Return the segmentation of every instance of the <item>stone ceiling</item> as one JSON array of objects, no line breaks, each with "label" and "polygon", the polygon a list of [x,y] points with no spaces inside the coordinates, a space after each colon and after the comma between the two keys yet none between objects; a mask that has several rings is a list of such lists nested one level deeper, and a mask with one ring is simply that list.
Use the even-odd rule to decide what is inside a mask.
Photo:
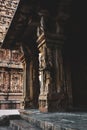
[{"label": "stone ceiling", "polygon": [[[53,1],[47,0],[37,0],[39,1],[33,0],[3,0],[5,1],[1,0],[2,1],[0,5],[0,10],[3,14],[4,11],[4,13],[2,16],[0,13],[0,18],[3,19],[1,18],[5,19],[5,21],[5,23],[1,23],[1,19],[0,22],[0,37],[1,47],[3,48],[12,49],[16,48],[21,45],[20,44],[24,43],[28,44],[29,47],[34,46],[30,44],[33,43],[35,43],[36,39],[36,29],[40,21],[40,16],[38,15],[41,10],[46,10],[50,13],[50,17],[51,16],[60,22],[61,25],[61,23],[63,24],[67,23],[66,21],[68,20],[70,15],[71,9],[72,0],[51,0]],[[7,9],[8,9],[9,14],[8,16],[10,17],[7,17],[7,11],[4,9],[5,11],[2,10],[2,5]],[[6,3],[8,3],[11,5],[8,8]],[[14,11],[13,9],[13,5],[15,5]],[[3,28],[5,28],[5,31],[3,31]],[[6,19],[4,18],[8,18]],[[8,22],[9,20],[9,24]]]}]

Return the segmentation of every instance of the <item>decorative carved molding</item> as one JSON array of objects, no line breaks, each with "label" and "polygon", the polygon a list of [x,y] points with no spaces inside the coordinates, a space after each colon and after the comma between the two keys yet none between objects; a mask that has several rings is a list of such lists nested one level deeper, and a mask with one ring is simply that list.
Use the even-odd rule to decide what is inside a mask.
[{"label": "decorative carved molding", "polygon": [[5,1],[1,0],[0,3],[0,42],[2,43],[4,39],[8,29],[11,23],[13,17],[17,8],[19,1],[20,0],[3,0]]},{"label": "decorative carved molding", "polygon": [[21,52],[18,50],[13,50],[13,51],[6,49],[0,49],[0,67],[4,67],[13,68],[19,68],[23,69],[23,66],[21,62],[21,56],[23,55],[22,52]]},{"label": "decorative carved molding", "polygon": [[0,49],[0,80],[1,78],[0,82],[1,80],[0,85],[0,92],[10,92],[14,93],[15,92],[19,93],[20,91],[22,94],[23,86],[23,66],[20,60],[20,58],[22,54],[23,53],[19,52],[19,50],[12,51],[7,49]]},{"label": "decorative carved molding", "polygon": [[17,72],[17,69],[16,71],[12,70],[8,71],[5,70],[1,71],[0,69],[0,82],[1,80],[0,85],[0,93],[3,93],[1,92],[6,93],[15,93],[13,92],[20,93],[21,92],[22,94],[23,90],[23,72],[19,72],[21,73]]}]

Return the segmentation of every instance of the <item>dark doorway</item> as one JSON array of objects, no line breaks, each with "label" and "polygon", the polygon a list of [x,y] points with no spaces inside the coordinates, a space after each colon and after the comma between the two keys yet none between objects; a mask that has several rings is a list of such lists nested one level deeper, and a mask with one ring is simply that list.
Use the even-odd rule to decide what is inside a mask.
[{"label": "dark doorway", "polygon": [[[72,13],[71,19],[69,23],[69,25],[67,25],[67,28],[71,28],[67,34],[71,34],[67,36],[69,37],[68,38],[64,46],[64,62],[67,63],[65,62],[69,63],[69,65],[71,69],[71,81],[72,91],[73,103],[73,107],[85,109],[86,111],[87,107],[87,49],[86,45],[87,41],[86,30],[86,20],[87,22],[85,15],[86,15],[85,10],[85,3],[81,3],[77,0],[77,2],[75,1]],[[83,10],[80,9],[83,8]],[[67,31],[67,29],[65,30]]]},{"label": "dark doorway", "polygon": [[[79,61],[79,57],[76,61],[76,58],[71,64],[71,77],[72,81],[71,79],[72,83],[72,88],[73,100],[73,104],[75,107],[86,108],[87,108],[87,99],[86,101],[87,97],[87,63],[86,59],[85,60],[83,55],[83,59],[80,59]],[[86,58],[86,56],[84,57]]]}]

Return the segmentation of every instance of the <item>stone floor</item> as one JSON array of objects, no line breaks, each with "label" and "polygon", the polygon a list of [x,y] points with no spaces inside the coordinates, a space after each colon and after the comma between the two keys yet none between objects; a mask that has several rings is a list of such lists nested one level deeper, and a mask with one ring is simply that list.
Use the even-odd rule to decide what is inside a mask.
[{"label": "stone floor", "polygon": [[0,130],[13,130],[9,127],[0,127]]},{"label": "stone floor", "polygon": [[21,116],[24,119],[37,126],[38,126],[44,130],[87,130],[87,113],[85,112],[70,112],[68,113],[69,112],[65,113],[67,112],[60,113],[62,112],[57,113],[59,112],[55,113],[42,113],[37,110],[20,110]]},{"label": "stone floor", "polygon": [[42,129],[38,127],[33,124],[33,125],[30,123],[24,120],[20,119],[21,120],[14,120],[10,121],[10,128],[12,128],[12,130],[42,130]]},{"label": "stone floor", "polygon": [[20,114],[18,110],[8,109],[10,110],[0,110],[0,130],[41,130],[41,128],[37,127],[33,124],[33,125],[26,121],[22,119],[21,120]]},{"label": "stone floor", "polygon": [[33,110],[19,110],[21,118],[20,120],[11,120],[10,123],[10,128],[9,126],[5,127],[4,126],[2,127],[1,125],[0,130],[20,130],[18,129],[23,130],[87,130],[87,112],[65,112],[61,113],[63,112],[47,113],[41,113],[40,111],[32,109]]}]

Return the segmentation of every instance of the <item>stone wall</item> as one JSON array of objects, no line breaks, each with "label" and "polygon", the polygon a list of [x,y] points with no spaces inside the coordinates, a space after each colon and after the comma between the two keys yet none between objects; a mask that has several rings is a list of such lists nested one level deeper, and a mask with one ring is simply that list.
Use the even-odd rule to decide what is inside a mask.
[{"label": "stone wall", "polygon": [[21,62],[20,63],[21,52],[20,54],[18,50],[9,51],[11,50],[0,49],[0,108],[2,109],[7,108],[5,109],[12,108],[19,108],[20,106],[21,100],[23,96],[23,66]]}]

